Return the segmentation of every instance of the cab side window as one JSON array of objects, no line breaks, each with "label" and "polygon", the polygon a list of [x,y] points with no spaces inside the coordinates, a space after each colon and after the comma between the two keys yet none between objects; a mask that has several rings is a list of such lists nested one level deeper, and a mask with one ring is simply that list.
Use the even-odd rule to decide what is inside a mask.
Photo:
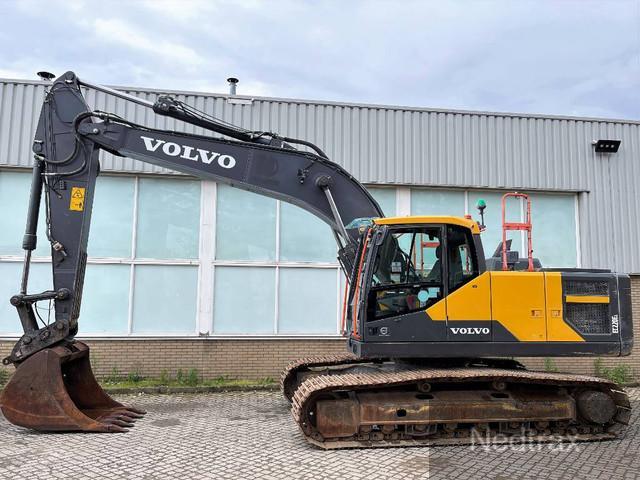
[{"label": "cab side window", "polygon": [[378,249],[373,271],[367,305],[367,319],[372,320],[401,315],[427,308],[442,298],[444,289],[443,278],[445,261],[444,256],[444,230],[441,226],[418,228],[398,228],[388,233],[382,245]]},{"label": "cab side window", "polygon": [[448,279],[449,293],[455,290],[477,276],[479,274],[477,258],[476,258],[472,235],[467,229],[461,227],[449,225],[447,228],[447,247],[448,253],[447,257],[448,267]]}]

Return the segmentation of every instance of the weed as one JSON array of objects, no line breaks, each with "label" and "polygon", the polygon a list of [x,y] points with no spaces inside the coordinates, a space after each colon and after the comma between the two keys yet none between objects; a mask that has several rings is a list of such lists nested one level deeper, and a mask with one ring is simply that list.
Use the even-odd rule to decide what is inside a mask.
[{"label": "weed", "polygon": [[197,369],[193,368],[188,371],[187,377],[185,383],[189,386],[197,386],[200,382]]},{"label": "weed", "polygon": [[606,370],[606,377],[611,380],[618,384],[626,384],[630,383],[633,379],[633,374],[630,365],[622,364]]},{"label": "weed", "polygon": [[8,380],[9,376],[9,372],[6,370],[8,369],[0,368],[0,386],[1,386],[5,385]]},{"label": "weed", "polygon": [[603,360],[600,358],[596,358],[594,361],[594,374],[597,376],[601,377],[605,376],[604,373],[605,368],[603,364]]},{"label": "weed", "polygon": [[622,385],[630,383],[634,378],[632,369],[629,365],[623,364],[617,365],[611,368],[605,367],[602,359],[598,358],[594,361],[594,372],[596,376],[603,377]]},{"label": "weed", "polygon": [[209,380],[209,383],[213,385],[221,385],[228,384],[231,380],[229,377],[221,376]]},{"label": "weed", "polygon": [[557,366],[555,362],[552,358],[545,358],[544,361],[544,368],[546,372],[558,372],[558,370]]},{"label": "weed", "polygon": [[106,383],[117,383],[121,380],[121,376],[120,373],[116,367],[113,367],[110,374],[104,378]]},{"label": "weed", "polygon": [[109,388],[136,388],[166,386],[172,387],[185,386],[195,387],[196,386],[209,386],[225,388],[228,387],[253,387],[266,386],[274,384],[275,380],[269,377],[255,380],[241,379],[222,376],[211,379],[204,379],[199,373],[197,369],[193,368],[186,370],[179,369],[174,379],[166,370],[161,371],[161,376],[154,378],[146,378],[141,375],[139,370],[135,370],[127,375],[122,375],[114,368],[112,372],[109,376],[103,378],[100,383]]},{"label": "weed", "polygon": [[144,378],[141,374],[139,368],[136,367],[133,371],[129,372],[128,377],[127,375],[127,380],[132,383],[138,383],[145,379]]}]

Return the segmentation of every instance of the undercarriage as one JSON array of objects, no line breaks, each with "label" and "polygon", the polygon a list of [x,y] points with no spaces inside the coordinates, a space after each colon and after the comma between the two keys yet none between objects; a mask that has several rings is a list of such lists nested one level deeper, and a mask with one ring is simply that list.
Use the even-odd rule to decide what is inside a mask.
[{"label": "undercarriage", "polygon": [[628,396],[619,386],[607,380],[591,376],[529,371],[516,361],[495,359],[467,359],[396,361],[389,359],[359,359],[346,355],[303,359],[293,363],[282,374],[283,393],[292,404],[292,415],[309,443],[326,449],[488,443],[556,442],[605,440],[616,438],[630,419],[630,405]]}]

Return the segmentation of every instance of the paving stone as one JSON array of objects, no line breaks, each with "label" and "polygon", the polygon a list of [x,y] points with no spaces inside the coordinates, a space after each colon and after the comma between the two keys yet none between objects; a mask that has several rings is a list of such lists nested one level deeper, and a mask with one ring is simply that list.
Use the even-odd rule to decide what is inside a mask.
[{"label": "paving stone", "polygon": [[207,394],[119,396],[119,400],[148,410],[148,415],[126,434],[43,434],[15,427],[0,417],[0,479],[44,479],[89,478],[154,480],[159,479],[393,479],[468,479],[483,478],[498,480],[617,478],[624,479],[640,478],[640,427],[639,423],[640,389],[630,389],[634,411],[631,425],[622,439],[608,442],[482,447],[433,447],[324,451],[307,444],[290,417],[288,406],[278,392],[242,392]]}]

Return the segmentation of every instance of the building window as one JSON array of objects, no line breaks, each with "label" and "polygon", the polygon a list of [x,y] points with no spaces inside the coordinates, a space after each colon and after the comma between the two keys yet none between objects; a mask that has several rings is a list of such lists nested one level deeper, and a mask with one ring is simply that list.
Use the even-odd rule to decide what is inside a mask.
[{"label": "building window", "polygon": [[[334,237],[328,225],[301,208],[256,194],[224,185],[217,185],[215,217],[215,255],[212,261],[213,277],[211,318],[205,319],[206,329],[216,335],[230,336],[247,335],[337,335],[339,329],[341,292],[339,288],[342,274],[336,259],[336,246]],[[387,214],[394,215],[396,190],[391,188],[371,188],[371,192]]]},{"label": "building window", "polygon": [[460,216],[465,214],[465,192],[462,190],[447,190],[433,189],[429,190],[423,189],[411,189],[411,213],[414,215],[449,215]]},{"label": "building window", "polygon": [[271,267],[239,266],[215,266],[215,286],[213,307],[214,317],[214,325],[213,332],[217,334],[274,334],[276,268]]},{"label": "building window", "polygon": [[267,261],[274,261],[276,257],[276,216],[277,202],[269,198],[225,185],[217,185],[216,214],[216,258],[222,260]]},{"label": "building window", "polygon": [[[481,235],[484,251],[486,257],[491,257],[494,252],[502,240],[502,232],[501,201],[502,197],[505,192],[499,191],[492,191],[470,190],[468,193],[468,208],[469,212],[474,218],[479,219],[479,214],[476,208],[477,201],[481,199],[485,200],[487,206],[484,212],[484,220],[487,228]],[[521,205],[520,199],[514,198],[508,198],[506,205],[507,221],[520,222],[523,218],[523,211]],[[522,249],[523,243],[523,239],[522,232],[516,231],[507,231],[507,238],[512,239],[512,250],[518,250],[521,256],[526,256],[526,249]]]},{"label": "building window", "polygon": [[[102,264],[88,263],[85,277],[85,288],[83,292],[81,312],[79,326],[81,334],[106,335],[127,335],[129,331],[129,297],[131,270],[132,266],[128,264]],[[50,270],[46,274],[51,277]]]},{"label": "building window", "polygon": [[[88,249],[89,254],[80,322],[79,336],[195,336],[202,332],[217,335],[334,335],[338,333],[343,276],[336,259],[335,239],[325,223],[300,208],[228,186],[173,177],[139,177],[124,175],[101,175],[97,181]],[[0,233],[0,298],[8,298],[17,292],[22,264],[21,243],[31,176],[29,172],[0,171],[0,201],[16,214],[5,218]],[[42,209],[38,248],[33,258],[29,287],[30,293],[52,289],[49,247],[44,235],[44,213]],[[18,335],[20,327],[15,309],[6,302],[0,302],[0,335]],[[375,187],[370,190],[388,216],[396,214],[396,189]],[[43,302],[37,308],[44,320],[50,313]],[[201,205],[206,205],[206,215],[201,215]]]},{"label": "building window", "polygon": [[[344,279],[336,259],[336,246],[330,226],[300,208],[239,189],[185,178],[161,176],[103,175],[98,179],[88,249],[89,254],[80,322],[79,336],[194,336],[207,333],[216,336],[322,336],[338,334]],[[487,229],[482,235],[487,257],[492,254],[501,238],[500,201],[503,192],[455,189],[374,187],[368,188],[387,216],[410,213],[416,215],[461,215],[469,212],[476,218],[475,202],[482,197],[488,205],[485,215]],[[0,224],[0,336],[19,335],[20,327],[16,311],[6,300],[19,289],[23,253],[21,247],[31,176],[30,171],[0,171],[0,203],[12,212]],[[575,194],[532,193],[534,254],[547,267],[577,267]],[[42,208],[38,247],[34,254],[28,291],[39,292],[52,288],[50,259]],[[519,200],[509,200],[509,220],[520,221],[525,208]],[[511,234],[517,248],[524,256],[524,236],[519,231]],[[45,322],[50,314],[45,302],[39,303],[38,312]]]},{"label": "building window", "polygon": [[378,203],[382,210],[385,216],[389,217],[397,215],[396,193],[397,191],[395,188],[367,187],[367,189]]},{"label": "building window", "polygon": [[533,226],[533,240],[534,256],[540,258],[542,265],[548,267],[577,267],[576,199],[575,195],[536,193],[531,194]]},{"label": "building window", "polygon": [[133,298],[132,333],[141,334],[193,334],[196,326],[197,297],[198,287],[197,282],[198,276],[197,267],[188,265],[136,265]]},{"label": "building window", "polygon": [[[550,193],[534,192],[529,193],[532,205],[533,238],[534,257],[540,258],[543,268],[578,267],[576,211],[576,195],[567,193]],[[455,215],[470,214],[479,221],[479,214],[475,207],[478,199],[483,198],[487,205],[484,215],[486,229],[482,234],[482,240],[485,256],[490,258],[502,240],[502,221],[501,198],[506,191],[463,189],[415,188],[411,190],[411,215]],[[506,220],[512,222],[525,221],[525,202],[517,198],[508,198],[506,204]],[[523,232],[507,231],[507,239],[512,239],[512,249],[519,251],[521,256],[526,256],[526,236]]]},{"label": "building window", "polygon": [[198,249],[200,213],[200,181],[172,179],[143,178],[139,179],[137,232],[136,243],[136,258],[164,259],[198,259]]},{"label": "building window", "polygon": [[[285,334],[335,334],[337,330],[336,316],[338,299],[336,297],[338,278],[333,270],[329,269],[297,268],[281,268],[279,283],[279,314],[278,333]],[[334,301],[325,301],[327,296]]]},{"label": "building window", "polygon": [[287,262],[309,262],[332,263],[336,262],[336,242],[327,224],[310,213],[296,206],[285,203],[280,203],[280,260]]},{"label": "building window", "polygon": [[[0,240],[0,255],[15,255],[22,256],[24,252],[21,248],[27,214],[28,202],[31,179],[31,174],[24,172],[0,171],[0,204],[5,215],[1,217]],[[49,255],[49,243],[40,238],[34,255]],[[45,231],[45,223],[44,214],[39,217],[38,230],[42,235]],[[41,203],[41,212],[44,212],[43,208],[44,202]]]},{"label": "building window", "polygon": [[[135,181],[132,177],[120,177],[100,176],[97,182],[94,199],[94,207],[92,211],[89,245],[91,257],[116,258],[131,258],[132,252],[132,237],[134,225]],[[42,236],[43,230],[39,230],[40,235],[39,242],[48,248],[47,240]]]},{"label": "building window", "polygon": [[[164,335],[168,334],[197,335],[197,324],[200,204],[201,197],[199,181],[176,178],[155,178],[101,175],[97,181],[88,247],[88,258],[79,327],[79,336]],[[0,298],[7,299],[17,292],[22,268],[21,240],[23,232],[31,176],[29,172],[0,171],[0,200],[15,212],[0,229]],[[45,236],[44,211],[42,207],[38,232],[38,247],[34,253],[29,284],[29,292],[40,292],[52,288],[49,246]],[[0,302],[0,334],[15,335],[21,332],[16,310],[6,302]],[[45,302],[39,302],[37,311],[45,322],[54,315]]]}]

